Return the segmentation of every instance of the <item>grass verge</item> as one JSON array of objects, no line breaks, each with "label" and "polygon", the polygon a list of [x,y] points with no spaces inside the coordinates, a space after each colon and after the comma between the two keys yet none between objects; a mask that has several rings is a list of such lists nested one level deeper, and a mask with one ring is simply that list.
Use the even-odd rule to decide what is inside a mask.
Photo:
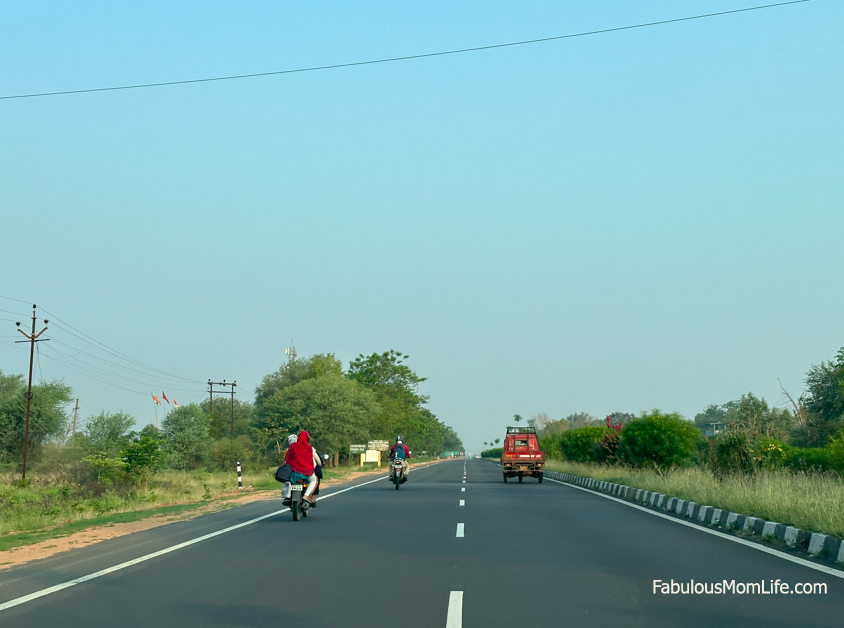
[{"label": "grass verge", "polygon": [[660,474],[650,470],[631,469],[624,467],[551,460],[547,462],[547,469],[611,482],[660,493],[742,514],[758,517],[804,529],[844,538],[844,482],[837,476],[808,473],[795,473],[783,470],[762,472],[752,477],[733,476],[720,480],[707,471],[697,468],[683,468]]},{"label": "grass verge", "polygon": [[138,511],[123,512],[74,521],[66,524],[50,528],[5,535],[0,538],[0,551],[6,550],[47,540],[64,537],[91,527],[120,523],[127,523],[162,515],[175,515],[207,505],[207,501],[193,503],[172,505]]}]

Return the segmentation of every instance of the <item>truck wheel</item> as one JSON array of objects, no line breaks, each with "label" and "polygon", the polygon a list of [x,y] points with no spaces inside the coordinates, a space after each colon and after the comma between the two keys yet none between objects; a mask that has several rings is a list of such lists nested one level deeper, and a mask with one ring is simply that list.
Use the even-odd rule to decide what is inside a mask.
[{"label": "truck wheel", "polygon": [[504,476],[503,474],[503,479],[504,483],[508,483],[508,477],[505,472]]},{"label": "truck wheel", "polygon": [[519,473],[518,478],[519,483],[522,483],[523,479],[523,475]]},{"label": "truck wheel", "polygon": [[538,483],[542,483],[543,481],[543,474],[541,473],[537,476],[538,479]]}]

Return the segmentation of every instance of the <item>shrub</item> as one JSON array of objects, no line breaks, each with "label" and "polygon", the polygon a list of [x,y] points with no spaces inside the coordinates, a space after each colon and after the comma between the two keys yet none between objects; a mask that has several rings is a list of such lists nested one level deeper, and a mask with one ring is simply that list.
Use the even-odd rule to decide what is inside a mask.
[{"label": "shrub", "polygon": [[562,433],[559,439],[559,446],[563,456],[567,460],[578,462],[597,461],[597,449],[601,440],[610,430],[603,426],[586,426],[570,430]]},{"label": "shrub", "polygon": [[561,452],[559,440],[556,436],[550,435],[546,436],[542,436],[538,437],[538,443],[539,447],[545,454],[547,459],[562,460],[562,452]]},{"label": "shrub", "polygon": [[618,458],[626,464],[636,467],[652,467],[661,471],[689,464],[693,459],[698,443],[702,436],[692,423],[685,420],[677,413],[664,414],[656,409],[627,424],[622,431],[618,451]]},{"label": "shrub", "polygon": [[721,478],[734,474],[740,474],[751,475],[758,469],[761,458],[757,451],[757,445],[745,430],[730,430],[716,436],[708,441],[704,461],[715,476]]},{"label": "shrub", "polygon": [[160,470],[164,461],[164,452],[160,450],[160,441],[148,433],[142,433],[138,441],[132,442],[121,451],[121,458],[124,463],[126,471],[136,486],[145,487],[153,474]]},{"label": "shrub", "polygon": [[485,450],[480,453],[483,458],[500,458],[503,448],[493,448],[491,449]]},{"label": "shrub", "polygon": [[210,450],[210,459],[215,469],[219,470],[230,471],[235,469],[237,462],[245,463],[247,459],[248,455],[246,444],[240,439],[234,439],[226,438],[213,443]]}]

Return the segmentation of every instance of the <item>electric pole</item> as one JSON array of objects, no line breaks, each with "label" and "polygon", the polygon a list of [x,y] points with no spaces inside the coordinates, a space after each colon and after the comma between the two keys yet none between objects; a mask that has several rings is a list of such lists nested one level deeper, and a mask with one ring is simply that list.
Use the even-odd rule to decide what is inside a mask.
[{"label": "electric pole", "polygon": [[209,413],[211,413],[213,409],[213,387],[214,385],[226,387],[230,387],[231,402],[230,403],[230,420],[231,426],[230,431],[230,435],[233,439],[233,407],[236,382],[227,383],[225,379],[221,382],[212,382],[209,378],[208,382],[209,388]]},{"label": "electric pole", "polygon": [[76,427],[78,411],[79,407],[79,401],[80,400],[76,399],[72,424],[72,429],[71,438],[75,435],[75,431]]},{"label": "electric pole", "polygon": [[[29,423],[32,393],[32,379],[35,342],[49,339],[38,339],[47,329],[46,325],[39,333],[35,334],[36,318],[36,305],[33,303],[33,308],[31,328],[31,333],[27,334],[20,328],[21,322],[15,322],[19,332],[28,339],[25,341],[16,341],[17,343],[26,342],[30,342],[30,354],[29,371],[27,392],[25,396],[26,400],[25,427],[24,436],[22,462],[22,480],[25,480],[26,470],[26,462],[29,432]],[[44,322],[45,326],[49,321],[45,319]]]}]

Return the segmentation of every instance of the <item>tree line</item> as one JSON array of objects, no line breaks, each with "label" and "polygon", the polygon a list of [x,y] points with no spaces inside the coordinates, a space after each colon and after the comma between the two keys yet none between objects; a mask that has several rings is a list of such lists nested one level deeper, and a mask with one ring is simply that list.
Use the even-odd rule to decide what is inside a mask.
[{"label": "tree line", "polygon": [[[625,412],[614,412],[602,420],[584,413],[577,413],[555,420],[542,412],[527,421],[537,429],[541,446],[550,458],[654,468],[665,470],[677,466],[698,464],[721,476],[729,474],[752,474],[764,468],[786,468],[798,471],[844,473],[844,347],[833,359],[811,366],[805,377],[805,391],[796,399],[783,389],[784,407],[771,406],[765,399],[749,393],[726,403],[709,405],[690,422],[677,413],[664,413],[657,409],[636,415]],[[488,456],[497,456],[501,449],[493,448],[483,452]]]},{"label": "tree line", "polygon": [[[260,469],[279,462],[289,434],[305,429],[311,433],[314,446],[321,452],[347,458],[349,445],[375,440],[391,440],[400,434],[415,452],[436,455],[444,451],[464,449],[455,431],[438,419],[427,407],[428,397],[418,392],[418,385],[427,380],[407,366],[408,356],[393,350],[356,357],[347,368],[331,353],[286,361],[274,372],[265,376],[256,390],[255,403],[233,400],[184,405],[170,410],[158,428],[151,424],[135,432],[135,418],[123,412],[105,412],[89,417],[79,433],[69,434],[68,404],[72,401],[72,389],[61,381],[33,385],[28,448],[30,460],[54,467],[72,468],[77,481],[142,486],[161,468],[192,470],[233,469],[236,461]],[[19,469],[24,437],[25,381],[22,375],[5,375],[0,372],[0,467],[10,470]]]}]

